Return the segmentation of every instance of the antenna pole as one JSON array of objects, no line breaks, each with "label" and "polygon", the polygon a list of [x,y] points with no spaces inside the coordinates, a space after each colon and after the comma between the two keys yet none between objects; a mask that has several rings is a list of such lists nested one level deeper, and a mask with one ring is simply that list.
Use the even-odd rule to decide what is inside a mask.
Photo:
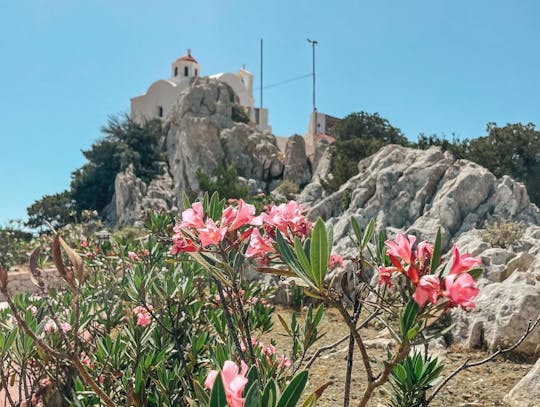
[{"label": "antenna pole", "polygon": [[260,109],[264,108],[263,107],[263,40],[261,37],[260,42]]}]

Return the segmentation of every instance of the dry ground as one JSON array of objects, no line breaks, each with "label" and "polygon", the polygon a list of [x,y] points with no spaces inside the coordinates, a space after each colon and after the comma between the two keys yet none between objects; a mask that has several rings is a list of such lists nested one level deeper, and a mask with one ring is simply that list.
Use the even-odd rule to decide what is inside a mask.
[{"label": "dry ground", "polygon": [[[484,365],[463,371],[449,382],[448,386],[440,392],[431,405],[437,407],[479,406],[483,407],[496,406],[504,406],[502,399],[510,390],[532,367],[532,363],[517,363],[500,357]],[[329,380],[335,382],[324,393],[317,405],[325,407],[343,406],[343,391],[346,366],[347,342],[337,346],[334,351],[325,353],[315,362],[310,370],[310,380],[309,385],[311,389],[316,388]],[[450,372],[467,359],[478,360],[485,358],[489,353],[479,350],[467,350],[455,345],[441,353],[445,366],[443,374]],[[347,328],[336,311],[328,310],[322,324],[322,331],[327,333],[313,349],[335,342],[344,336],[347,332]],[[351,406],[358,405],[365,381],[365,376],[361,359],[359,355],[355,353]],[[268,336],[278,341],[278,351],[287,352],[287,346],[290,342],[287,337],[283,336],[285,332],[276,318],[273,332]],[[377,337],[380,332],[371,326],[362,331],[363,336],[369,340]],[[383,404],[386,397],[382,390],[379,390],[369,405],[376,406],[378,402]],[[385,351],[376,345],[371,345],[367,348],[378,357],[382,357]],[[280,309],[276,311],[289,322],[292,311],[286,309]]]}]

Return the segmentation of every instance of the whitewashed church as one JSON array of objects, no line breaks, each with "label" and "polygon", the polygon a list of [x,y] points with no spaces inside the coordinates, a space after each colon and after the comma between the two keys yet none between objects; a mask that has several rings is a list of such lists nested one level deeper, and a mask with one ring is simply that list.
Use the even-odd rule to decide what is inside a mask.
[{"label": "whitewashed church", "polygon": [[[172,63],[171,78],[155,81],[143,95],[137,96],[131,99],[131,118],[135,121],[141,121],[147,119],[166,117],[172,107],[178,99],[181,92],[187,88],[192,78],[200,76],[201,70],[200,65],[188,49],[186,54]],[[221,73],[209,76],[210,78],[225,82],[232,87],[238,97],[238,102],[245,110],[251,122],[255,123],[260,131],[272,130],[268,123],[268,110],[255,107],[253,95],[253,75],[243,67],[236,73]]]}]

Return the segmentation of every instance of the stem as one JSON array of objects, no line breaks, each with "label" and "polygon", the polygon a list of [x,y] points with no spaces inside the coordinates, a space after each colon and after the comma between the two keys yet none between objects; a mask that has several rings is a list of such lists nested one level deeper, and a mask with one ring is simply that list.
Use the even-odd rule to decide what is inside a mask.
[{"label": "stem", "polygon": [[242,298],[240,297],[240,293],[238,288],[236,282],[233,282],[233,289],[236,296],[236,303],[242,324],[244,328],[244,332],[246,337],[247,347],[250,357],[252,365],[255,366],[257,362],[255,356],[252,343],[249,322],[243,307]]},{"label": "stem", "polygon": [[373,373],[368,354],[360,333],[357,330],[355,325],[340,300],[334,302],[335,305],[345,321],[349,328],[350,332],[354,338],[358,345],[362,358],[364,366],[366,373],[368,383],[371,383],[373,380]]},{"label": "stem", "polygon": [[245,361],[245,357],[240,344],[229,310],[226,303],[225,298],[223,291],[223,286],[218,278],[214,278],[218,289],[218,292],[224,313],[230,333],[238,353],[241,359]]}]

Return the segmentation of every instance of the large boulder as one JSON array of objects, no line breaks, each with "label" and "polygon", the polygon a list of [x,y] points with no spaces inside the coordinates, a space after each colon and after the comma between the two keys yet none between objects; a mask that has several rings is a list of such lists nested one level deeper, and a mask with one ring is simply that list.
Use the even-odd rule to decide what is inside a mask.
[{"label": "large boulder", "polygon": [[306,145],[303,137],[299,135],[293,135],[288,139],[285,150],[285,170],[282,179],[290,181],[303,188],[311,179],[311,166],[306,153]]},{"label": "large boulder", "polygon": [[538,406],[540,398],[540,359],[538,359],[533,367],[526,376],[521,379],[503,399],[504,402],[513,407],[534,407]]}]

